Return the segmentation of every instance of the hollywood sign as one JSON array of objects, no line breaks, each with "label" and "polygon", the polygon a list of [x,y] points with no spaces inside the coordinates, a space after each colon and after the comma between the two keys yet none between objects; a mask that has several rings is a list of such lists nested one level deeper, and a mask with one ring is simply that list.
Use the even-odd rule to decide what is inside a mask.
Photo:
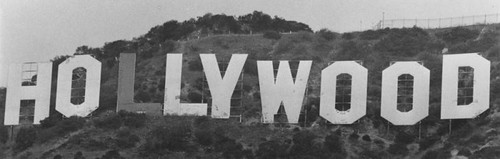
[{"label": "hollywood sign", "polygon": [[[443,55],[441,106],[441,119],[462,119],[473,118],[489,108],[490,61],[475,53],[463,54]],[[430,71],[416,61],[396,62],[382,71],[381,108],[381,116],[396,125],[413,125],[429,115],[429,103]],[[368,73],[366,68],[354,61],[337,61],[322,70],[321,75],[320,116],[334,124],[351,124],[366,114]],[[117,99],[117,111],[122,110],[162,115],[174,114],[179,115],[207,115],[207,103],[181,103],[180,98],[183,54],[166,54],[165,86],[164,103],[134,103],[135,54],[120,54]],[[99,107],[101,63],[89,55],[77,55],[67,59],[59,65],[55,109],[66,116],[86,116]],[[281,103],[283,103],[289,123],[297,123],[301,110],[312,61],[300,61],[295,81],[292,76],[288,61],[280,61],[278,70],[275,77],[272,61],[257,61],[262,108],[262,122],[267,123],[272,123]],[[30,118],[32,124],[37,124],[49,115],[49,106],[51,87],[52,63],[36,63],[36,85],[22,86],[21,81],[23,76],[22,64],[14,64],[10,66],[4,125],[20,125],[20,119]],[[221,75],[217,60],[214,54],[200,54],[201,60],[212,98],[211,118],[229,118],[231,97],[247,57],[247,54],[233,54],[229,62],[225,75]],[[337,79],[341,74],[351,77],[350,93],[348,103],[351,107],[347,110],[339,110],[335,108],[336,100]],[[397,80],[404,76],[411,79],[406,90],[410,89],[412,109],[408,111],[399,111],[397,107],[404,84]],[[83,68],[86,72],[86,76],[82,77],[85,81],[82,87],[84,88],[83,101],[73,102],[75,82],[74,71]],[[474,81],[467,89],[458,88],[466,82],[459,77],[464,75],[462,68],[467,68],[473,76],[467,76],[469,81]],[[464,91],[468,91],[465,98],[458,96]],[[35,106],[31,107],[24,106],[31,102]],[[458,101],[465,100],[470,101],[465,104]]]}]

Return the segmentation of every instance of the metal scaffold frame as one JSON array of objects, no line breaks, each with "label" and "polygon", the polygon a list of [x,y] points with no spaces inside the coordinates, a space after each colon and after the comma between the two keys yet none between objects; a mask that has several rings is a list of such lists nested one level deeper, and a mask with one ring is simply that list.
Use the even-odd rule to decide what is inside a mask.
[{"label": "metal scaffold frame", "polygon": [[[242,122],[242,115],[241,115],[243,107],[243,98],[244,94],[243,85],[244,74],[245,73],[241,72],[231,98],[230,113],[230,118],[236,119],[240,122]],[[202,103],[207,103],[207,115],[211,117],[212,103],[212,99],[208,85],[206,76],[203,76],[202,89]],[[218,64],[220,71],[221,75],[224,76],[228,66],[230,58],[220,58],[220,61],[218,58]]]}]

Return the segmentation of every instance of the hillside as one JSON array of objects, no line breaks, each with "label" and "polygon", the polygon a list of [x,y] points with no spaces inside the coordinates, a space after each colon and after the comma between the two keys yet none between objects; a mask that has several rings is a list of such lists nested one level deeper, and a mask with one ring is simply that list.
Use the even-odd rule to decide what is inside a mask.
[{"label": "hillside", "polygon": [[[54,158],[59,155],[66,158],[81,156],[88,158],[280,158],[445,158],[461,156],[469,158],[500,158],[500,115],[499,110],[500,98],[500,43],[500,25],[489,25],[478,27],[462,27],[428,30],[419,28],[385,29],[339,34],[324,29],[314,33],[307,29],[285,34],[272,31],[255,32],[251,34],[210,34],[206,36],[184,36],[177,39],[173,37],[149,38],[149,33],[132,40],[120,40],[108,43],[101,48],[78,47],[75,54],[90,54],[103,62],[100,107],[92,116],[84,118],[63,118],[56,113],[38,126],[18,128],[16,137],[4,144],[0,142],[0,158]],[[208,100],[209,92],[203,85],[203,71],[198,54],[203,53],[215,53],[219,61],[229,58],[232,53],[248,53],[248,58],[244,68],[242,123],[232,120],[219,120],[206,117],[187,117],[175,116],[155,117],[125,112],[115,113],[116,104],[117,64],[116,57],[122,52],[133,52],[137,54],[135,93],[135,102],[163,102],[163,88],[166,53],[184,52],[182,102],[199,102]],[[465,120],[440,120],[441,67],[443,50],[448,50],[447,54],[477,52],[492,62],[491,71],[491,108],[475,119]],[[281,123],[271,124],[260,124],[260,96],[257,77],[256,60],[313,60],[304,110],[299,126]],[[415,126],[393,126],[380,116],[380,91],[382,70],[388,67],[391,61],[405,61],[410,60],[421,61],[431,72],[430,115]],[[320,71],[333,60],[361,60],[364,67],[369,68],[369,79],[367,115],[353,125],[333,125],[318,117]],[[7,127],[0,127],[0,141],[4,141],[2,135],[8,131]],[[63,60],[65,56],[54,59],[55,64]]]}]

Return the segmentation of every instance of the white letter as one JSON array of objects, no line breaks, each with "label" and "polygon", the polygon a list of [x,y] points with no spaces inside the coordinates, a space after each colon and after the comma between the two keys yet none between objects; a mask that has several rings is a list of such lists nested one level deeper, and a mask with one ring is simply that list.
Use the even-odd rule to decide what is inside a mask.
[{"label": "white letter", "polygon": [[[18,125],[20,121],[20,117],[23,118],[21,125],[22,124],[39,124],[39,121],[44,119],[49,116],[51,86],[52,66],[52,62],[48,62],[46,63],[37,63],[15,64],[10,66],[5,108],[4,125]],[[21,99],[25,105],[24,108],[21,108]],[[22,86],[22,82],[26,82],[27,86]],[[33,117],[33,123],[25,123],[31,120]],[[24,113],[20,116],[20,110]],[[36,79],[36,84],[32,82]],[[32,105],[34,101],[34,106]]]},{"label": "white letter", "polygon": [[[77,55],[67,59],[59,65],[58,78],[57,83],[56,110],[67,117],[72,116],[86,116],[99,107],[99,103],[101,68],[101,62],[95,59],[89,55]],[[85,85],[84,90],[84,101],[76,103],[72,102],[72,97],[75,97],[73,85],[78,84],[77,80],[84,80]],[[83,69],[82,68],[86,70],[85,76],[83,73],[77,75],[72,72]],[[75,96],[81,96],[81,94]]]},{"label": "white letter", "polygon": [[489,108],[490,70],[490,61],[475,53],[470,53],[468,54],[462,54],[444,55],[443,58],[442,89],[441,108],[441,119],[461,119],[474,118]]},{"label": "white letter", "polygon": [[[384,70],[382,74],[382,84],[381,107],[381,116],[395,125],[413,125],[424,118],[428,116],[429,97],[430,72],[428,69],[416,62],[397,62]],[[402,108],[398,110],[398,105]]]},{"label": "white letter", "polygon": [[[367,83],[368,73],[367,69],[354,61],[337,61],[321,71],[321,87],[320,110],[320,116],[334,124],[351,124],[362,117],[366,114]],[[338,90],[344,88],[337,88],[338,76],[352,77],[343,81],[347,82],[350,81],[347,88],[345,89],[347,96],[340,94],[336,94]],[[350,109],[346,110],[340,110],[336,109],[336,106],[341,104],[346,104],[350,105]],[[336,99],[338,95],[340,99]]]},{"label": "white letter", "polygon": [[212,96],[212,112],[211,116],[214,118],[230,118],[230,111],[231,97],[233,93],[242,69],[248,54],[233,54],[225,72],[224,77],[221,76],[220,69],[216,59],[215,54],[200,54],[200,56],[203,66],[208,85]]},{"label": "white letter", "polygon": [[164,114],[191,115],[197,115],[199,116],[207,114],[207,103],[180,103],[181,78],[182,72],[182,64],[183,60],[182,58],[182,54],[173,54],[169,53],[166,57],[166,67],[165,90],[164,100],[165,104],[164,109]]},{"label": "white letter", "polygon": [[288,61],[280,61],[279,67],[276,80],[274,78],[274,74],[272,61],[257,61],[262,107],[262,115],[264,123],[270,123],[274,122],[274,114],[278,111],[281,102],[283,102],[289,123],[298,123],[299,116],[301,109],[305,91],[312,62],[313,61],[300,61],[295,81],[293,81]]}]

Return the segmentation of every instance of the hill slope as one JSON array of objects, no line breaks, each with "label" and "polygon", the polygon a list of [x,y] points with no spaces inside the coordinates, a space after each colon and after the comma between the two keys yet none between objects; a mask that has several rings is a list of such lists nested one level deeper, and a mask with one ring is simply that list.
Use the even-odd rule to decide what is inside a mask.
[{"label": "hill slope", "polygon": [[[68,158],[81,154],[87,158],[122,156],[127,158],[307,158],[449,158],[453,155],[474,158],[500,158],[499,118],[500,90],[499,66],[500,56],[499,34],[500,25],[490,25],[479,28],[453,28],[437,30],[425,30],[418,28],[390,29],[339,34],[324,30],[314,33],[305,31],[288,34],[281,34],[280,38],[268,38],[262,34],[251,34],[215,35],[179,41],[167,40],[160,43],[141,38],[130,41],[116,41],[105,45],[102,49],[94,50],[88,48],[78,54],[92,54],[103,62],[103,79],[101,87],[101,106],[94,116],[85,118],[71,118],[62,120],[57,116],[46,119],[41,126],[21,128],[15,139],[1,146],[0,157],[31,158],[52,158],[58,155]],[[117,68],[116,53],[125,51],[132,51],[137,53],[138,58],[136,67],[135,100],[139,102],[163,102],[163,88],[165,60],[165,54],[171,52],[184,52],[183,83],[181,98],[183,102],[198,102],[207,100],[208,92],[202,87],[203,73],[198,53],[215,53],[220,61],[229,58],[232,53],[245,53],[249,55],[244,70],[244,83],[242,123],[231,120],[216,120],[205,117],[180,117],[176,116],[154,117],[125,112],[115,113]],[[491,79],[491,105],[489,110],[473,120],[439,120],[440,103],[442,52],[453,53],[478,52],[492,62]],[[282,124],[260,124],[260,97],[257,76],[256,60],[313,60],[304,110],[304,115],[300,120],[302,126]],[[380,97],[381,71],[389,66],[391,61],[406,61],[409,60],[422,61],[431,72],[430,115],[415,126],[393,126],[380,116]],[[369,69],[368,108],[367,115],[353,125],[331,125],[318,116],[320,72],[333,60],[361,60],[364,66]],[[103,51],[102,56],[94,53]]]}]

